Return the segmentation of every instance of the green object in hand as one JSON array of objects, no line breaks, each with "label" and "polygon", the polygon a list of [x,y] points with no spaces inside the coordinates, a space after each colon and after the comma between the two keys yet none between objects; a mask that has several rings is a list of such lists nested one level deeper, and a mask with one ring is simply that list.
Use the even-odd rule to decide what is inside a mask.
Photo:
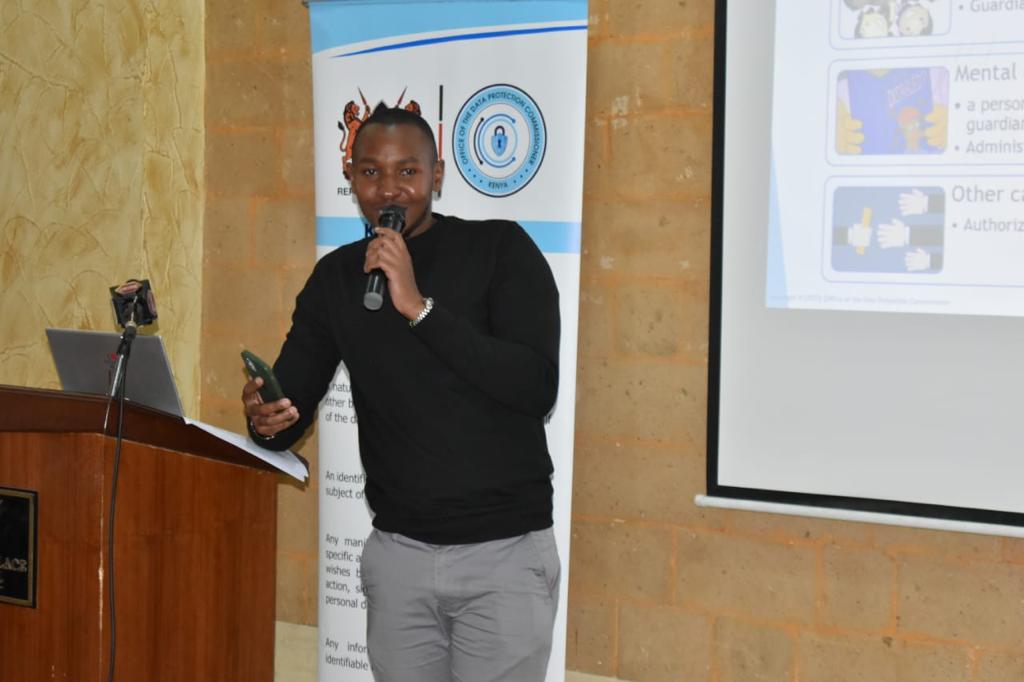
[{"label": "green object in hand", "polygon": [[242,350],[241,355],[250,379],[262,378],[264,384],[259,388],[259,393],[264,403],[274,402],[285,397],[279,383],[270,366],[260,358],[248,350]]}]

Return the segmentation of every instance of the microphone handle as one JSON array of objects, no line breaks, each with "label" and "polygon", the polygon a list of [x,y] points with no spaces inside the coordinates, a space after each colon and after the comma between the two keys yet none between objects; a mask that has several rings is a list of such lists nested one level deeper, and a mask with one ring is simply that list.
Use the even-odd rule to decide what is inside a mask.
[{"label": "microphone handle", "polygon": [[[363,301],[364,306],[367,310],[376,311],[382,308],[387,284],[386,274],[380,269],[372,269],[369,275]],[[401,232],[405,225],[404,210],[397,211],[387,210],[380,217],[381,226]]]},{"label": "microphone handle", "polygon": [[387,281],[385,274],[380,268],[371,270],[369,274],[366,290],[363,301],[364,307],[371,311],[379,310],[383,304]]}]

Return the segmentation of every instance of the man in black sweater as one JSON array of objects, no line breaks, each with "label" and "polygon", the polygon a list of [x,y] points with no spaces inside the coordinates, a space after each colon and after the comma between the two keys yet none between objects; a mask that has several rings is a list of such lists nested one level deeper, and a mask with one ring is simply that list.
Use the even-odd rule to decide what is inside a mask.
[{"label": "man in black sweater", "polygon": [[[368,647],[375,680],[397,682],[543,680],[550,649],[559,580],[559,564],[552,532],[552,468],[543,425],[558,392],[559,296],[547,261],[521,227],[509,221],[468,221],[432,213],[432,195],[441,189],[444,171],[430,127],[416,114],[381,106],[360,128],[347,174],[365,220],[377,226],[385,210],[405,210],[404,232],[376,227],[375,237],[341,247],[320,260],[296,301],[292,326],[273,369],[287,398],[263,405],[258,395],[259,381],[246,383],[242,397],[253,437],[268,448],[287,449],[306,431],[340,361],[348,368],[374,527],[363,553],[363,579],[368,599]],[[362,306],[368,272],[378,268],[385,274],[389,300],[381,311],[371,312]]]}]

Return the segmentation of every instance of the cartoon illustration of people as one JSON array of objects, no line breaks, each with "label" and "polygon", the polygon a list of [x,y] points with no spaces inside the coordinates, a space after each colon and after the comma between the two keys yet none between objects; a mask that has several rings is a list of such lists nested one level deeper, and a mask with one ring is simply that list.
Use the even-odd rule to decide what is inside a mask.
[{"label": "cartoon illustration of people", "polygon": [[855,16],[853,36],[859,38],[912,37],[932,35],[934,28],[933,5],[944,0],[843,0],[846,10]]},{"label": "cartoon illustration of people", "polygon": [[900,36],[912,36],[931,35],[933,30],[933,20],[929,9],[922,4],[905,2],[897,15],[896,24],[897,31]]},{"label": "cartoon illustration of people", "polygon": [[902,131],[905,151],[909,153],[920,153],[922,142],[924,135],[923,117],[920,111],[914,106],[908,106],[899,110],[897,117],[897,122],[901,131]]},{"label": "cartoon illustration of people", "polygon": [[874,7],[869,7],[862,11],[858,16],[855,32],[856,37],[861,38],[883,38],[889,36],[889,30],[890,22],[886,14]]},{"label": "cartoon illustration of people", "polygon": [[836,152],[843,155],[872,154],[938,154],[946,150],[948,126],[948,72],[944,67],[856,70],[840,72],[837,85],[836,124]]}]

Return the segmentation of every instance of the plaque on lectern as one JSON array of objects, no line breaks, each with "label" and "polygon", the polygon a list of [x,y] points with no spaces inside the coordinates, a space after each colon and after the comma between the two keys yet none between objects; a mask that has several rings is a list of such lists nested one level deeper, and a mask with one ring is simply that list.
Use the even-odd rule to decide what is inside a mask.
[{"label": "plaque on lectern", "polygon": [[6,603],[34,608],[36,604],[36,587],[37,493],[32,491],[0,487],[0,603]]}]

